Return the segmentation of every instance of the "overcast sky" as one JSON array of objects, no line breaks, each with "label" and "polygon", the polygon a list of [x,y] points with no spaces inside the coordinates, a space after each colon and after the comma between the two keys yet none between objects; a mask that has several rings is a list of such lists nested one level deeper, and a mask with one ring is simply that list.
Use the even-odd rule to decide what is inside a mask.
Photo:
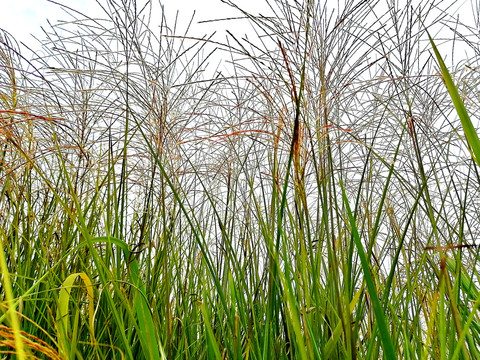
[{"label": "overcast sky", "polygon": [[[39,50],[38,42],[34,40],[31,33],[43,40],[44,36],[41,30],[40,26],[50,30],[47,17],[52,25],[61,19],[66,20],[70,19],[68,14],[54,1],[42,0],[0,0],[3,6],[0,12],[0,27],[12,34],[17,40],[25,43],[34,50]],[[212,22],[205,24],[197,24],[202,20],[210,20],[233,17],[237,17],[241,15],[238,11],[218,0],[152,0],[153,4],[159,2],[164,5],[167,15],[168,25],[173,22],[176,11],[180,11],[180,19],[187,23],[195,10],[196,26],[190,30],[190,35],[199,36],[209,35],[215,31],[217,32],[216,40],[223,42],[226,36],[225,29],[227,28],[241,38],[245,34],[256,36],[246,22],[238,20],[234,21]],[[55,1],[75,9],[92,17],[107,17],[99,7],[96,0],[57,0]],[[461,14],[460,22],[473,24],[471,6],[476,0],[460,0],[455,2],[455,6],[449,9],[450,15]],[[270,16],[271,12],[267,4],[267,0],[233,0],[243,8],[254,15],[261,14]],[[437,44],[448,58],[450,49],[442,47],[440,40]],[[113,1],[119,3],[132,0],[98,0],[102,3]],[[337,1],[332,0],[332,6],[336,7]],[[439,34],[433,33],[433,37],[440,38]],[[457,46],[456,52],[462,52],[461,48]],[[147,0],[136,0],[141,4]],[[452,36],[449,30],[446,36]],[[21,50],[25,54],[29,54],[25,50]],[[419,1],[433,1],[431,0],[414,0]],[[458,9],[463,5],[462,10]]]},{"label": "overcast sky", "polygon": [[[53,25],[60,19],[69,19],[60,6],[46,0],[3,0],[4,5],[1,10],[0,15],[0,27],[6,30],[16,37],[17,40],[32,44],[33,40],[30,34],[42,35],[40,25],[48,28],[47,17]],[[196,11],[196,20],[202,20],[222,18],[233,16],[238,16],[239,13],[219,0],[160,0],[168,13],[174,14],[179,9],[182,19],[189,19],[194,10]],[[90,16],[94,16],[99,14],[98,7],[96,0],[57,0],[57,2],[66,5]],[[268,9],[264,0],[240,0],[241,6],[255,13]],[[223,30],[222,23],[226,26],[226,22],[219,22],[206,25],[197,25],[205,29],[204,33],[210,33],[216,30]],[[228,27],[234,26],[234,22],[229,22]],[[155,2],[159,0],[152,0]]]}]

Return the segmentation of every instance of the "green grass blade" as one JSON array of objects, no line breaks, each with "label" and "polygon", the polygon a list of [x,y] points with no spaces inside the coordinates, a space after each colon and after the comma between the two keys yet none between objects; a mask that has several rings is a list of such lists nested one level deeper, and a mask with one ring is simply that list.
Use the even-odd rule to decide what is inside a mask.
[{"label": "green grass blade", "polygon": [[7,263],[4,250],[4,240],[6,239],[2,230],[2,234],[0,242],[1,249],[0,250],[0,273],[3,279],[3,290],[5,294],[5,298],[8,310],[7,311],[8,316],[14,333],[15,353],[18,359],[22,360],[26,358],[24,344],[21,333],[20,334],[21,329],[19,321],[17,314],[16,309],[18,302],[14,302],[14,297],[12,287],[11,279],[10,277],[11,275],[8,269]]},{"label": "green grass blade", "polygon": [[384,351],[385,358],[389,360],[394,360],[396,357],[394,348],[387,324],[386,317],[382,306],[380,303],[379,298],[367,259],[358,231],[355,220],[348,201],[342,181],[340,179],[340,185],[342,192],[343,201],[346,208],[354,241],[357,248],[365,278],[366,285],[373,304],[374,311],[380,332],[380,336]]},{"label": "green grass blade", "polygon": [[100,237],[90,240],[93,242],[103,242],[105,241],[114,243],[120,247],[123,251],[125,259],[128,263],[132,283],[134,284],[136,289],[133,306],[138,320],[138,326],[137,330],[144,353],[150,359],[158,360],[165,358],[164,350],[156,336],[157,334],[150,309],[146,300],[145,293],[145,287],[140,276],[140,272],[137,259],[132,256],[127,244],[119,239],[108,237]]},{"label": "green grass blade", "polygon": [[480,165],[480,140],[466,109],[462,99],[459,94],[458,90],[454,83],[452,78],[432,38],[427,32],[432,47],[439,65],[444,82],[452,100],[462,125],[467,141],[473,152],[473,157],[477,164]]},{"label": "green grass blade", "polygon": [[[222,359],[218,345],[212,328],[210,322],[210,317],[207,310],[205,306],[205,301],[199,304],[202,314],[204,318],[204,323],[206,330],[207,349],[208,359],[213,359],[218,360]],[[207,297],[205,294],[204,298],[207,299]]]},{"label": "green grass blade", "polygon": [[93,344],[95,343],[94,330],[94,297],[93,286],[90,278],[86,273],[82,272],[83,273],[75,273],[68,276],[64,281],[60,290],[60,296],[59,294],[56,322],[60,351],[67,355],[67,345],[69,342],[69,314],[68,307],[70,299],[70,294],[75,282],[78,277],[82,278],[88,297],[88,321],[91,333],[91,340]]}]

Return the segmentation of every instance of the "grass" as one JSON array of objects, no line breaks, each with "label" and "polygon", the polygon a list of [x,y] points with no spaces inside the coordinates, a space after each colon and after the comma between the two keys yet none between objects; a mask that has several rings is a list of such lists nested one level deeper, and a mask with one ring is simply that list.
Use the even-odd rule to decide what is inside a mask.
[{"label": "grass", "polygon": [[[0,349],[3,358],[30,359],[225,359],[480,359],[479,277],[477,236],[479,232],[478,51],[478,22],[462,24],[454,16],[453,2],[408,2],[407,6],[348,1],[335,8],[313,1],[296,2],[268,1],[273,17],[251,14],[229,0],[243,19],[255,31],[255,37],[229,33],[226,39],[191,33],[195,17],[189,22],[169,19],[155,2],[103,0],[103,15],[93,19],[68,8],[71,17],[45,31],[39,49],[28,59],[10,34],[0,33],[0,261],[1,280]],[[228,68],[219,72],[211,66],[219,56],[228,60]],[[452,50],[461,46],[466,58]]]}]

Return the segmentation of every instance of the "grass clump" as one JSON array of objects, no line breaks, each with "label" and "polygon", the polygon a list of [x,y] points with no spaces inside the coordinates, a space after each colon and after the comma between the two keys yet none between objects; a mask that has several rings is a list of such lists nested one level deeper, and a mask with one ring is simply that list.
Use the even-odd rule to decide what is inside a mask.
[{"label": "grass clump", "polygon": [[[477,105],[478,24],[461,24],[451,15],[453,3],[429,1],[398,6],[391,2],[342,2],[331,8],[326,2],[269,0],[271,15],[254,15],[227,1],[240,15],[255,31],[254,38],[228,32],[227,38],[191,35],[192,23],[167,18],[164,8],[153,2],[102,0],[103,16],[92,18],[67,8],[71,18],[45,31],[40,50],[28,60],[8,32],[0,35],[0,258],[2,305],[0,333],[0,351],[16,358],[182,359],[187,358],[274,359],[475,359],[480,357],[478,256],[477,237],[479,226]],[[451,58],[456,67],[447,68],[440,54],[448,46],[465,48],[466,59]],[[219,55],[229,61],[221,73],[210,65]],[[434,38],[440,28],[449,36],[443,45]]]}]

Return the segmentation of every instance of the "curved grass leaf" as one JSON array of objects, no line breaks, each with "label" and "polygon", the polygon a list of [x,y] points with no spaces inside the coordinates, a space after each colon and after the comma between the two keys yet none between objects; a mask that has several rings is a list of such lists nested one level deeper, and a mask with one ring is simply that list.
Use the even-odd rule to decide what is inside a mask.
[{"label": "curved grass leaf", "polygon": [[69,323],[68,307],[70,298],[70,294],[75,282],[78,277],[83,281],[88,298],[88,318],[92,343],[95,344],[94,327],[94,295],[92,282],[87,274],[83,272],[79,273],[75,273],[68,276],[63,283],[59,295],[56,319],[57,331],[58,334],[60,351],[65,355],[67,353],[66,348],[68,343]]},{"label": "curved grass leaf", "polygon": [[430,34],[427,32],[430,42],[435,54],[438,64],[439,64],[443,80],[450,95],[462,125],[468,143],[473,153],[472,157],[479,166],[480,164],[480,141],[478,135],[465,107],[463,101],[443,60]]}]

